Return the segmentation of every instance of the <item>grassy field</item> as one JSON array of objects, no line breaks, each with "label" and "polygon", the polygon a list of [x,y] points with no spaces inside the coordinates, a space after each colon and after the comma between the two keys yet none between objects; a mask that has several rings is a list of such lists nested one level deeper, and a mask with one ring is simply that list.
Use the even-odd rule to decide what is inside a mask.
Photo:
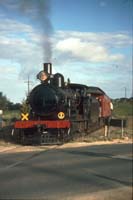
[{"label": "grassy field", "polygon": [[[133,104],[132,106],[131,102],[119,102],[115,101],[117,102],[113,102],[114,108],[113,113],[113,117],[118,118],[123,118],[127,120],[127,126],[124,130],[124,138],[130,138],[130,140],[133,136]],[[20,119],[20,112],[19,110],[16,110],[12,111],[6,111],[4,112],[2,117],[4,123],[2,127],[6,127],[5,128],[12,124],[13,126],[13,121],[15,121],[15,119]],[[92,142],[97,141],[102,141],[106,139],[104,135],[104,128],[103,128],[93,133],[88,135],[82,138],[79,138],[78,141]],[[121,128],[119,127],[110,127],[110,135],[108,138],[108,140],[117,139],[122,138],[121,132]]]},{"label": "grassy field", "polygon": [[133,102],[116,102],[116,101],[112,104],[114,105],[113,116],[115,117],[122,118],[126,118],[130,116],[133,116]]},{"label": "grassy field", "polygon": [[15,110],[11,111],[5,111],[3,114],[3,118],[9,120],[13,118],[19,118],[20,116],[20,111],[18,110]]},{"label": "grassy field", "polygon": [[20,111],[18,110],[15,110],[11,111],[5,111],[2,116],[3,121],[3,125],[5,126],[8,125],[12,124],[10,123],[16,120],[16,119],[20,119]]},{"label": "grassy field", "polygon": [[[114,107],[113,114],[112,113],[113,117],[118,118],[124,118],[128,119],[129,123],[127,124],[130,124],[130,128],[132,125],[133,109],[133,103],[131,102],[122,102],[114,101],[113,103]],[[2,117],[3,119],[6,123],[10,123],[12,120],[16,118],[16,119],[20,119],[20,111],[18,110],[14,110],[12,111],[6,111],[4,112]]]},{"label": "grassy field", "polygon": [[[119,117],[117,118],[121,117],[122,119],[122,117],[127,118],[125,117],[133,116],[133,103],[131,102],[120,102],[114,101],[113,103],[114,107],[113,114],[114,117]],[[3,114],[3,119],[7,120],[11,120],[13,118],[18,118],[16,119],[20,118],[20,111],[18,110],[15,110],[11,111],[5,111]]]}]

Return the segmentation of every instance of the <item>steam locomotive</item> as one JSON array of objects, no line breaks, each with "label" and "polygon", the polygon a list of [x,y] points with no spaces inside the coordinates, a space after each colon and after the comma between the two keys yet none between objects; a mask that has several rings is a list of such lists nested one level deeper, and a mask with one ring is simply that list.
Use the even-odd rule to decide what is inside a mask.
[{"label": "steam locomotive", "polygon": [[64,77],[61,73],[52,74],[52,63],[44,63],[44,69],[37,74],[37,78],[42,82],[34,88],[33,88],[28,97],[27,103],[30,108],[29,112],[21,113],[21,119],[15,122],[14,126],[15,130],[15,134],[18,141],[23,144],[28,143],[37,143],[39,144],[64,142],[69,140],[78,133],[84,133],[89,131],[93,127],[98,127],[99,125],[104,123],[105,119],[110,118],[111,114],[111,102],[110,98],[106,95],[104,91],[97,87],[87,86],[82,84],[70,83],[70,79],[66,82],[64,81]]}]

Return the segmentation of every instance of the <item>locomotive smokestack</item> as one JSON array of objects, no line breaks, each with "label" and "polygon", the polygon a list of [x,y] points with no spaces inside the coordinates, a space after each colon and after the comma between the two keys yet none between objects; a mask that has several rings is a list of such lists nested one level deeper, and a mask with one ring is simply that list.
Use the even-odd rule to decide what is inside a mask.
[{"label": "locomotive smokestack", "polygon": [[44,63],[44,71],[49,74],[51,75],[52,73],[52,63]]}]

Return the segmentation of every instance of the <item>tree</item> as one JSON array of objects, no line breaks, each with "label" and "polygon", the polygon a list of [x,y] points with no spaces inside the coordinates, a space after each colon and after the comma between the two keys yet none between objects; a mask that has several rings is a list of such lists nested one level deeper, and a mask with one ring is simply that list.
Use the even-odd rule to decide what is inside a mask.
[{"label": "tree", "polygon": [[18,103],[15,104],[9,100],[8,99],[5,95],[2,94],[2,92],[0,92],[0,110],[5,110],[3,111],[8,110],[19,110],[21,105],[22,104]]},{"label": "tree", "polygon": [[0,108],[1,110],[5,110],[9,107],[8,106],[9,101],[6,96],[3,96],[2,92],[0,92]]},{"label": "tree", "polygon": [[21,107],[21,112],[25,113],[29,113],[30,111],[30,106],[27,102],[27,100],[23,99]]}]

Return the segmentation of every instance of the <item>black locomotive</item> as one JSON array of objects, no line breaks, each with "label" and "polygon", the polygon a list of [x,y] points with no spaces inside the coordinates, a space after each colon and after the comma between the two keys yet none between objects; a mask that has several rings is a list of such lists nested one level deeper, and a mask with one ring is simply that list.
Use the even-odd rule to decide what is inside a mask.
[{"label": "black locomotive", "polygon": [[68,80],[67,82],[64,81],[64,77],[61,73],[52,74],[52,63],[45,63],[43,71],[38,73],[37,78],[42,82],[34,88],[30,93],[27,101],[30,106],[30,112],[26,113],[22,113],[22,117],[21,120],[15,122],[15,129],[18,141],[22,143],[37,143],[41,144],[45,143],[62,142],[69,140],[77,133],[83,133],[88,131],[92,127],[98,127],[101,118],[109,117],[110,113],[107,114],[107,116],[101,117],[100,112],[100,106],[99,97],[105,95],[105,94],[101,89],[93,87],[89,87],[85,85],[72,83]]}]

